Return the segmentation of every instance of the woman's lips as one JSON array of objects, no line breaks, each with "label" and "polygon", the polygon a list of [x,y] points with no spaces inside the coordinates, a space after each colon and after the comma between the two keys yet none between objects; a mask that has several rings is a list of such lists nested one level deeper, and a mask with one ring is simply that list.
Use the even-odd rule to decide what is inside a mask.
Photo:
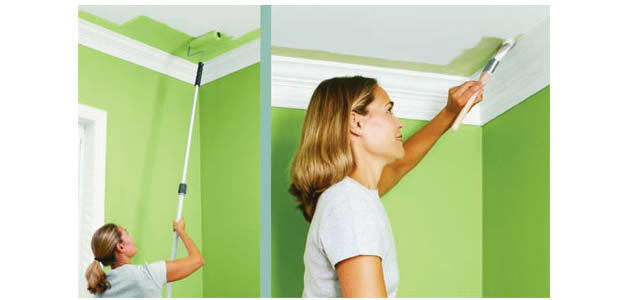
[{"label": "woman's lips", "polygon": [[398,141],[401,141],[402,143],[402,135],[400,135],[396,137],[397,142]]}]

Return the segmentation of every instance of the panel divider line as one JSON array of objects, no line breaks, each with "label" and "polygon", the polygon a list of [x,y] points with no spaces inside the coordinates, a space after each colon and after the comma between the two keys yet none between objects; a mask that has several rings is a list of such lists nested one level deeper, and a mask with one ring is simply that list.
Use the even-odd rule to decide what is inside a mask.
[{"label": "panel divider line", "polygon": [[260,58],[260,185],[260,274],[260,298],[271,298],[271,9],[270,5],[260,5],[261,19]]}]

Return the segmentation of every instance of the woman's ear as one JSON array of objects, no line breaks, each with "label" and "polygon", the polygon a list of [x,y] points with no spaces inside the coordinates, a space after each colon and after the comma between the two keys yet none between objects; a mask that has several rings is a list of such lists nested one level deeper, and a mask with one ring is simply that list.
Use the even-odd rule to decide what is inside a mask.
[{"label": "woman's ear", "polygon": [[350,123],[350,130],[351,134],[357,136],[361,136],[362,134],[362,126],[363,116],[353,111],[351,112]]},{"label": "woman's ear", "polygon": [[116,251],[122,253],[123,253],[125,249],[123,243],[118,243],[116,246]]}]

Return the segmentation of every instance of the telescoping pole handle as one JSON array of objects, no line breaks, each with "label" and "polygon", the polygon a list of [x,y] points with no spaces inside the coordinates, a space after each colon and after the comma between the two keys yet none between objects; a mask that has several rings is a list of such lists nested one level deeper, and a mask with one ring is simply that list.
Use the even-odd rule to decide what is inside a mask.
[{"label": "telescoping pole handle", "polygon": [[[182,216],[184,197],[187,189],[186,182],[186,177],[189,158],[190,148],[192,137],[195,115],[198,96],[198,92],[201,80],[203,69],[203,63],[199,61],[195,81],[195,86],[192,110],[189,126],[188,139],[186,148],[182,180],[178,187],[178,206],[176,218],[176,221],[180,221]],[[171,261],[177,259],[178,236],[175,231],[173,238],[171,257]],[[167,284],[166,297],[171,299],[172,293],[172,282]]]}]

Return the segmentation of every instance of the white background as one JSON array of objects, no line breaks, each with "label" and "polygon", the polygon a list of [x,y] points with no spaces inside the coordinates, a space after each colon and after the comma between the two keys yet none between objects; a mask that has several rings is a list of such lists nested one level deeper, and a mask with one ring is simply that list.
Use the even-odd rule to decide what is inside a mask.
[{"label": "white background", "polygon": [[[630,278],[629,213],[630,158],[628,112],[630,108],[628,29],[630,25],[627,8],[617,1],[599,1],[587,3],[552,2],[551,14],[551,299],[628,299]],[[0,185],[2,204],[0,215],[3,230],[1,251],[2,263],[1,298],[29,297],[66,299],[76,297],[77,233],[77,3],[63,5],[45,1],[34,3],[12,1],[0,10],[2,26],[0,109]],[[511,4],[507,1],[449,2],[463,4]],[[209,1],[185,1],[190,4],[208,4]],[[529,4],[545,4],[549,2],[537,1]],[[400,3],[394,0],[383,4]]]}]

